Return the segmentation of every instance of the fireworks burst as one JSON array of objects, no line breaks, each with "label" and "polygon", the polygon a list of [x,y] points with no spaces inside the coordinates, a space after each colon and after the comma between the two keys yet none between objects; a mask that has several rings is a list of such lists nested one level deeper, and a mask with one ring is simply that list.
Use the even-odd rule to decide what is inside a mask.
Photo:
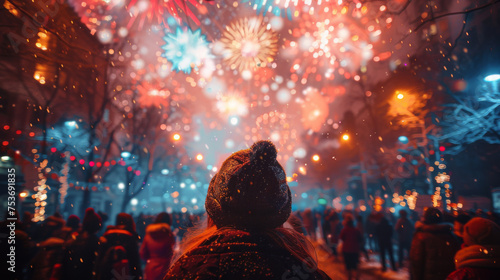
[{"label": "fireworks burst", "polygon": [[175,18],[179,23],[182,22],[182,14],[184,14],[192,20],[195,24],[199,26],[200,22],[190,7],[192,6],[199,10],[202,6],[198,1],[192,0],[185,0],[181,1],[177,0],[132,0],[128,6],[128,11],[132,17],[128,25],[130,27],[137,19],[139,22],[139,28],[141,29],[146,21],[159,24],[164,23],[165,17],[169,15]]},{"label": "fireworks burst", "polygon": [[[306,83],[310,76],[317,80],[328,79],[334,79],[336,74],[343,76],[348,79],[352,77],[359,79],[355,75],[359,70],[364,74],[367,70],[367,65],[371,60],[378,62],[388,58],[387,54],[379,52],[383,23],[389,23],[393,20],[389,16],[383,20],[385,15],[382,11],[380,4],[359,4],[339,6],[332,9],[328,7],[319,10],[314,14],[305,13],[301,15],[302,22],[292,32],[298,40],[286,42],[289,48],[288,52],[293,55],[303,54],[302,58],[295,58],[291,71],[302,76],[302,82]],[[312,21],[316,23],[312,25],[304,24]],[[310,64],[303,64],[307,60]]]},{"label": "fireworks burst", "polygon": [[257,67],[266,65],[266,62],[272,62],[277,51],[277,34],[269,30],[261,18],[245,18],[233,23],[227,27],[222,37],[221,41],[224,45],[224,51],[223,51],[225,62],[233,69],[237,68],[241,71],[246,70],[253,70]]},{"label": "fireworks burst", "polygon": [[165,52],[163,55],[167,60],[173,64],[172,69],[178,71],[176,72],[182,71],[188,74],[190,73],[192,68],[197,68],[207,59],[211,57],[207,42],[205,36],[201,34],[201,28],[193,32],[189,28],[184,32],[181,28],[177,28],[176,33],[168,33],[163,38],[166,43],[162,48]]},{"label": "fireworks burst", "polygon": [[298,10],[298,5],[303,1],[295,0],[242,0],[242,3],[248,3],[252,8],[252,9],[256,10],[257,14],[261,14],[261,12],[264,17],[269,12],[277,16],[286,17],[291,20],[293,15],[294,15],[296,10]]},{"label": "fireworks burst", "polygon": [[161,105],[164,106],[169,106],[170,102],[169,98],[171,94],[170,90],[165,87],[165,83],[161,82],[152,83],[145,80],[144,82],[137,86],[137,90],[138,90],[140,94],[139,99],[139,103],[144,107]]}]

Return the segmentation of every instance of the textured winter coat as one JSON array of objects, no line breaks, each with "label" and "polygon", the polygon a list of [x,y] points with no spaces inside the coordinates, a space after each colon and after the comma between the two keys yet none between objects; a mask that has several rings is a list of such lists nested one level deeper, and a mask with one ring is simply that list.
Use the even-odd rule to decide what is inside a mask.
[{"label": "textured winter coat", "polygon": [[405,218],[399,218],[395,226],[395,230],[398,236],[398,241],[401,243],[407,243],[411,242],[414,229],[414,227],[412,223],[409,219]]},{"label": "textured winter coat", "polygon": [[361,246],[361,239],[362,239],[360,231],[356,228],[352,226],[347,226],[342,229],[342,230],[340,234],[340,238],[343,242],[342,249],[343,252],[348,253],[359,253]]},{"label": "textured winter coat", "polygon": [[61,276],[61,280],[87,280],[92,279],[96,257],[99,246],[99,238],[94,234],[90,234],[86,232],[83,232],[67,243],[64,252],[64,256],[62,261]]},{"label": "textured winter coat", "polygon": [[280,247],[269,236],[256,234],[251,235],[243,231],[235,230],[221,234],[216,234],[206,240],[200,245],[184,255],[172,265],[164,280],[178,280],[182,279],[191,280],[261,280],[296,279],[308,279],[313,280],[330,279],[325,273],[317,268],[311,268],[294,256],[288,251]]},{"label": "textured winter coat", "polygon": [[476,279],[487,280],[500,279],[500,245],[492,246],[472,245],[459,250],[455,256],[456,270],[448,276],[447,280],[469,280]]},{"label": "textured winter coat", "polygon": [[173,248],[175,244],[175,238],[169,225],[165,223],[150,224],[146,229],[146,233],[140,251],[140,256],[146,263],[144,274],[144,280],[162,280],[167,271],[173,255]]},{"label": "textured winter coat", "polygon": [[38,252],[32,260],[28,269],[28,279],[45,280],[49,280],[53,272],[54,266],[61,262],[62,256],[64,241],[63,239],[55,237],[51,237],[37,244]]},{"label": "textured winter coat", "polygon": [[[140,262],[138,242],[137,236],[122,228],[116,227],[107,230],[103,236],[100,239],[99,253],[96,262],[96,280],[107,280],[121,277],[127,279],[142,279],[142,271]],[[116,265],[114,269],[113,267],[115,262],[111,259],[109,251],[116,247],[120,246],[124,248],[126,254],[125,258],[128,263],[128,268],[119,267],[121,271],[117,271]]]},{"label": "textured winter coat", "polygon": [[424,224],[417,221],[416,230],[412,242],[410,253],[410,275],[412,280],[444,280],[455,268],[454,261],[454,257],[459,248],[458,241],[452,232],[452,226],[448,224]]}]

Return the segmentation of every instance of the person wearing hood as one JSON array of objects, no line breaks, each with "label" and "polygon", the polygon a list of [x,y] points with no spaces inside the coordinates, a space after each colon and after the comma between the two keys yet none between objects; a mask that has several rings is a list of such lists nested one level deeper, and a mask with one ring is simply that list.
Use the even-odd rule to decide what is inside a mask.
[{"label": "person wearing hood", "polygon": [[459,248],[459,243],[457,238],[452,232],[453,226],[442,222],[442,214],[440,210],[434,207],[430,207],[425,210],[422,222],[418,221],[415,226],[415,232],[410,251],[410,275],[412,280],[444,280],[455,268],[454,257]]},{"label": "person wearing hood", "polygon": [[285,172],[277,160],[277,149],[271,141],[259,141],[247,149],[236,152],[227,158],[210,182],[205,204],[208,216],[207,221],[201,224],[198,230],[191,230],[181,246],[181,255],[170,268],[163,280],[186,279],[222,280],[247,279],[271,280],[280,279],[308,279],[312,280],[331,279],[318,268],[314,255],[314,249],[304,236],[293,229],[282,227],[291,214],[291,193],[287,184]]},{"label": "person wearing hood", "polygon": [[168,213],[163,212],[163,213],[158,214],[153,224],[147,226],[145,232],[145,236],[140,249],[140,256],[142,260],[146,261],[146,265],[144,271],[144,280],[161,280],[166,273],[173,256],[173,252],[175,243],[175,237],[171,229],[171,219]]},{"label": "person wearing hood", "polygon": [[500,270],[500,227],[492,221],[484,218],[476,217],[467,222],[464,227],[462,232],[464,241],[463,248],[456,253],[455,258],[455,262],[456,270],[445,279],[450,280],[470,280],[474,279],[483,280],[491,280],[499,278]]}]

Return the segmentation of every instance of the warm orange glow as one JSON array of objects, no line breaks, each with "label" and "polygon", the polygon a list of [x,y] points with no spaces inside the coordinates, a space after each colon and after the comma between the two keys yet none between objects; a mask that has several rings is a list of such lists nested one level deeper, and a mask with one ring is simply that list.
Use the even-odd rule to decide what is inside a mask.
[{"label": "warm orange glow", "polygon": [[320,160],[319,154],[318,156],[317,154],[313,156],[312,159],[312,160],[317,162],[318,161]]},{"label": "warm orange glow", "polygon": [[180,134],[177,133],[173,135],[173,140],[177,141],[181,139],[181,138]]},{"label": "warm orange glow", "polygon": [[38,33],[38,37],[37,41],[35,45],[39,48],[43,50],[47,50],[48,45],[49,41],[49,36],[44,32],[46,31],[41,31],[39,32]]},{"label": "warm orange glow", "polygon": [[23,198],[27,197],[28,193],[24,191],[22,192],[18,195],[22,198]]},{"label": "warm orange glow", "polygon": [[196,157],[197,160],[199,161],[203,160],[203,155],[202,154],[198,154]]},{"label": "warm orange glow", "polygon": [[425,106],[427,101],[431,95],[427,93],[416,92],[397,90],[394,95],[389,101],[389,108],[388,115],[393,117],[402,116],[417,116],[421,114],[422,110]]},{"label": "warm orange glow", "polygon": [[350,138],[348,134],[343,134],[342,137],[343,140],[346,141],[350,139],[348,138]]}]

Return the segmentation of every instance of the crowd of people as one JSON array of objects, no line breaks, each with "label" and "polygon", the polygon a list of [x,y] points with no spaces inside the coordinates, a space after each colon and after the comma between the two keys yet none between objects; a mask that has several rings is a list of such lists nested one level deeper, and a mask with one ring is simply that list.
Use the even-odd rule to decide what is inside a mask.
[{"label": "crowd of people", "polygon": [[[382,270],[408,268],[412,280],[434,280],[496,279],[500,269],[500,230],[497,217],[492,214],[465,212],[455,213],[441,212],[438,208],[428,207],[420,218],[415,211],[400,210],[397,217],[389,212],[373,212],[338,211],[334,209],[291,211],[291,195],[283,169],[276,159],[277,150],[270,141],[260,141],[250,148],[233,154],[223,163],[219,171],[211,180],[205,204],[206,214],[190,215],[181,213],[134,216],[120,212],[110,226],[107,215],[88,208],[82,218],[72,214],[65,220],[57,213],[40,223],[33,223],[31,214],[27,212],[16,223],[16,269],[14,279],[60,280],[65,279],[99,280],[120,279],[313,279],[331,279],[318,264],[315,250],[320,247],[331,254],[331,261],[343,261],[349,279],[360,279],[359,266],[361,256],[366,260],[379,256]],[[6,252],[9,245],[2,241],[2,252]],[[2,225],[2,231],[8,229]]]}]

